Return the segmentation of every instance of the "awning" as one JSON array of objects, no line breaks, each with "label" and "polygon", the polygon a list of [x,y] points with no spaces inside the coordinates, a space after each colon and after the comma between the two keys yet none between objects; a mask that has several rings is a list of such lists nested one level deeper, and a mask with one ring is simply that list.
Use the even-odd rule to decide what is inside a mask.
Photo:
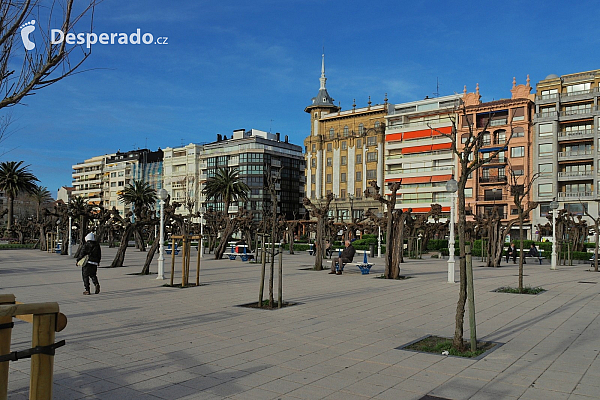
[{"label": "awning", "polygon": [[452,143],[450,142],[446,143],[441,143],[432,145],[432,151],[448,149],[451,149],[452,147]]},{"label": "awning", "polygon": [[396,182],[402,182],[402,178],[388,178],[390,179],[385,179],[385,182],[391,182],[389,183]]},{"label": "awning", "polygon": [[[416,208],[412,208],[412,212],[415,213],[428,213],[431,209],[431,207],[418,207]],[[450,212],[450,207],[442,207],[442,212]],[[401,209],[405,212],[408,211],[409,208],[403,208]]]},{"label": "awning", "polygon": [[431,181],[431,177],[425,176],[421,176],[419,177],[413,177],[403,178],[402,180],[402,184],[413,184],[424,183],[428,183]]},{"label": "awning", "polygon": [[494,148],[489,148],[479,149],[479,152],[482,153],[487,153],[504,150],[505,151],[509,150],[508,149],[507,147],[492,147]]},{"label": "awning", "polygon": [[439,175],[431,177],[431,182],[442,182],[450,180],[452,177],[451,173],[447,175]]},{"label": "awning", "polygon": [[402,150],[402,154],[418,153],[425,152],[430,152],[432,147],[432,145],[423,145],[419,146],[416,146],[403,148]]}]

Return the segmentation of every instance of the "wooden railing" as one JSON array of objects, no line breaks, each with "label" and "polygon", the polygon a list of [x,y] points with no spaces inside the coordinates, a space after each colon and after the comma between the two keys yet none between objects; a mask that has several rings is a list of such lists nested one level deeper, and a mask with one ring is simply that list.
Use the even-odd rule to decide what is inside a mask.
[{"label": "wooden railing", "polygon": [[[24,304],[16,302],[14,294],[0,294],[0,356],[8,356],[13,360],[24,358],[22,354],[28,351],[11,353],[10,349],[13,317],[33,324],[31,358],[29,400],[52,400],[53,372],[55,333],[63,330],[67,323],[66,316],[59,312],[59,304],[54,302]],[[0,400],[6,400],[8,393],[9,361],[2,361],[0,365]]]}]

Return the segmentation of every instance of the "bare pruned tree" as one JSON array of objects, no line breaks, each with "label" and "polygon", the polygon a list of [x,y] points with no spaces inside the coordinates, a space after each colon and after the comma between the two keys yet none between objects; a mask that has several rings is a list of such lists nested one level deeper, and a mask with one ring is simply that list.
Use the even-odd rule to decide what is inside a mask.
[{"label": "bare pruned tree", "polygon": [[330,193],[326,196],[324,204],[314,205],[309,198],[305,197],[303,203],[306,209],[310,211],[310,215],[316,218],[317,222],[316,226],[315,255],[315,259],[314,270],[322,270],[323,247],[323,243],[325,235],[325,232],[328,221],[328,216],[330,204],[333,199],[333,194]]}]

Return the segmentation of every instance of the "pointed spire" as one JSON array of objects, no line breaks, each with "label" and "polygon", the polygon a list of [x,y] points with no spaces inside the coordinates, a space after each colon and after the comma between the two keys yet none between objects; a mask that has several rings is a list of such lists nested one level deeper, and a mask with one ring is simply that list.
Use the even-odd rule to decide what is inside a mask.
[{"label": "pointed spire", "polygon": [[516,87],[516,77],[513,77],[513,87],[512,85],[513,89]]},{"label": "pointed spire", "polygon": [[530,87],[530,78],[528,73],[527,76],[526,82],[527,82],[526,86],[529,87]]},{"label": "pointed spire", "polygon": [[368,108],[370,111],[371,107],[371,103],[372,105],[371,99],[370,95],[369,97],[368,95]]},{"label": "pointed spire", "polygon": [[479,97],[479,85],[477,82],[476,87],[476,93]]},{"label": "pointed spire", "polygon": [[466,95],[467,93],[467,87],[465,84],[464,87],[463,94]]},{"label": "pointed spire", "polygon": [[326,89],[326,80],[327,80],[325,76],[325,69],[324,52],[322,55],[322,67],[320,81],[320,90]]}]

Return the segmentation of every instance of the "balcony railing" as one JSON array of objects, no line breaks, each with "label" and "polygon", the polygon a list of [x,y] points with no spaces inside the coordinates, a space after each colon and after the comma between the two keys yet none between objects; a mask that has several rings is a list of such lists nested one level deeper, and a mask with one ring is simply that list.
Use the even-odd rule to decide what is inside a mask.
[{"label": "balcony railing", "polygon": [[480,177],[479,180],[480,183],[490,183],[503,182],[503,183],[507,182],[507,177],[505,176],[492,176],[488,177]]},{"label": "balcony railing", "polygon": [[559,192],[558,195],[559,198],[577,198],[588,197],[592,197],[594,196],[594,192],[590,191],[584,191],[580,192]]},{"label": "balcony railing", "polygon": [[502,194],[502,195],[491,196],[487,195],[477,195],[476,197],[477,201],[505,201],[507,200],[507,196],[506,194]]},{"label": "balcony railing", "polygon": [[557,117],[557,112],[555,111],[549,111],[545,112],[535,113],[536,118]]},{"label": "balcony railing", "polygon": [[540,95],[536,96],[536,99],[539,100],[546,100],[557,99],[558,97],[558,93],[551,93],[553,94],[548,94]]},{"label": "balcony railing", "polygon": [[501,163],[499,164],[507,163],[507,158],[505,157],[491,157],[493,158],[489,158],[487,163],[492,164],[496,164]]},{"label": "balcony railing", "polygon": [[588,90],[583,90],[572,92],[566,92],[561,94],[561,97],[566,97],[579,95],[584,94],[592,93],[595,90],[593,89],[586,89]]},{"label": "balcony railing", "polygon": [[[498,216],[499,215],[501,219],[505,219],[507,218],[507,214],[505,213],[498,212]],[[487,213],[479,211],[477,215],[481,218],[485,218],[485,214]],[[488,212],[488,216],[492,215],[491,211],[489,214]]]},{"label": "balcony railing", "polygon": [[578,115],[585,114],[589,114],[593,111],[591,107],[590,108],[578,109],[561,111],[560,114],[561,117]]},{"label": "balcony railing", "polygon": [[559,152],[558,154],[559,160],[560,158],[573,157],[592,156],[593,152],[592,150],[578,150],[574,151],[567,151]]},{"label": "balcony railing", "polygon": [[592,177],[594,171],[590,170],[588,171],[579,171],[559,172],[558,175],[560,177]]},{"label": "balcony railing", "polygon": [[582,136],[593,135],[593,130],[591,129],[580,129],[582,130],[570,131],[559,131],[558,133],[558,137],[561,138],[578,138]]},{"label": "balcony railing", "polygon": [[413,173],[427,172],[442,171],[450,171],[454,168],[451,166],[437,166],[435,167],[412,168],[408,169],[395,169],[397,170],[391,169],[385,172],[389,173],[387,174],[391,174],[406,173],[404,174]]}]

